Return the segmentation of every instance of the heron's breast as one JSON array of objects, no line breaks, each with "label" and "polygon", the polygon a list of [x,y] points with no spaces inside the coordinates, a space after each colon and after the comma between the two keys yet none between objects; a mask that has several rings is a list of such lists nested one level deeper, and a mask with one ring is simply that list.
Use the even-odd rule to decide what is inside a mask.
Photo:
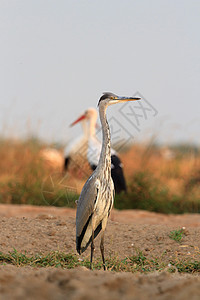
[{"label": "heron's breast", "polygon": [[102,186],[101,185],[100,194],[98,198],[98,202],[96,204],[95,211],[97,216],[99,216],[101,220],[106,216],[108,216],[108,213],[112,207],[113,203],[113,191],[112,186],[108,186],[108,185],[104,187]]}]

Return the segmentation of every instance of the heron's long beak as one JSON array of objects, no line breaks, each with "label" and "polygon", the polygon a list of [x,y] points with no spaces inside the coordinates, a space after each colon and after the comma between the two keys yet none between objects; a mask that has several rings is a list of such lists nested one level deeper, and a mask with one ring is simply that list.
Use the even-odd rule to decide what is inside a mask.
[{"label": "heron's long beak", "polygon": [[125,103],[123,102],[134,101],[142,99],[139,97],[125,97],[115,96],[117,97],[113,97],[110,101],[109,99],[108,105],[110,105],[122,102]]},{"label": "heron's long beak", "polygon": [[80,117],[71,124],[70,123],[70,127],[71,127],[78,123],[86,118],[86,117],[87,116],[83,115]]},{"label": "heron's long beak", "polygon": [[119,97],[119,96],[113,99],[116,100],[119,102],[123,102],[132,101],[141,100],[141,98],[139,97]]}]

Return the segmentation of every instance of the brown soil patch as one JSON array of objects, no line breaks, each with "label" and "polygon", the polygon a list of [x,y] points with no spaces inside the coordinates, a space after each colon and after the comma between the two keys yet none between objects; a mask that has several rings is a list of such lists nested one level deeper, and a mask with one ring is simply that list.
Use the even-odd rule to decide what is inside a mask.
[{"label": "brown soil patch", "polygon": [[[49,268],[42,269],[27,267],[17,267],[10,265],[0,265],[0,299],[171,299],[200,299],[200,276],[188,275],[170,274],[166,271],[147,275],[98,271],[90,271],[82,267],[72,270],[65,270]],[[124,258],[135,253],[136,249],[140,249],[148,257],[158,256],[164,252],[168,253],[162,259],[178,257],[199,259],[200,239],[200,218],[198,214],[174,215],[165,215],[140,211],[119,211],[113,210],[107,228],[105,238],[105,255]],[[64,208],[0,205],[0,251],[5,253],[14,249],[21,252],[26,251],[27,254],[45,253],[58,250],[69,253],[75,253],[75,210]],[[180,244],[169,238],[170,230],[179,229],[184,226],[186,232]],[[95,242],[96,248],[95,257],[100,256],[99,247],[99,238]],[[89,258],[90,250],[88,249],[83,256]]]}]

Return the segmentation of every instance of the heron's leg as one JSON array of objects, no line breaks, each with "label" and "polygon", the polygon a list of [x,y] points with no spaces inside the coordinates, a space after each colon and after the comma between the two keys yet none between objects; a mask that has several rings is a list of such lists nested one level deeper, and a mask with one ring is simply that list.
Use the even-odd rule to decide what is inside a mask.
[{"label": "heron's leg", "polygon": [[91,252],[90,265],[90,269],[92,269],[92,263],[93,257],[93,253],[95,249],[94,242],[94,230],[92,230],[92,235],[91,248]]},{"label": "heron's leg", "polygon": [[91,223],[92,227],[92,231],[91,244],[91,252],[90,265],[90,269],[92,269],[92,265],[93,255],[95,249],[94,242],[94,237],[95,225],[96,217],[95,212],[92,217]]},{"label": "heron's leg", "polygon": [[103,267],[105,271],[106,269],[105,265],[104,250],[104,232],[102,232],[100,246],[101,254],[103,263]]},{"label": "heron's leg", "polygon": [[100,246],[101,254],[103,263],[103,267],[105,271],[106,269],[105,263],[104,250],[104,234],[107,223],[107,217],[105,217],[102,221],[102,232]]}]

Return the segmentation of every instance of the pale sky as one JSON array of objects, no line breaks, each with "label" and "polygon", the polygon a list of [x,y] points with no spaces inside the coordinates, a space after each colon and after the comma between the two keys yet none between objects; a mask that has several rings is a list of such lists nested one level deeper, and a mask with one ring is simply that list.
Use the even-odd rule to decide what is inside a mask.
[{"label": "pale sky", "polygon": [[[200,144],[200,9],[200,1],[188,0],[137,0],[84,0],[80,1],[72,0],[0,0],[0,38],[1,42],[0,51],[0,134],[7,136],[21,136],[25,134],[32,133],[51,142],[66,142],[69,138],[81,134],[81,127],[69,128],[69,124],[77,118],[81,112],[90,107],[96,107],[98,100],[104,91],[110,91],[123,96],[131,96],[138,92],[153,106],[157,112],[156,117],[152,115],[142,122],[140,132],[132,135],[141,140],[156,135],[158,141],[165,143],[180,142],[190,142]],[[131,123],[125,121],[117,113],[120,108],[120,104],[109,108],[109,117],[116,116],[125,129],[132,131]]]}]

